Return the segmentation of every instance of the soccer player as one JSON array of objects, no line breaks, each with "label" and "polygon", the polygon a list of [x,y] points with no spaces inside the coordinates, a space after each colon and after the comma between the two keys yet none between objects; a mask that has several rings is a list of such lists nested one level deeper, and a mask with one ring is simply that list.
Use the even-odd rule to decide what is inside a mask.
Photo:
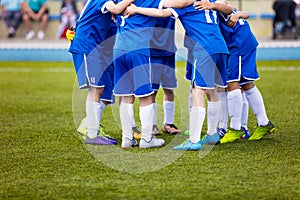
[{"label": "soccer player", "polygon": [[105,145],[109,145],[116,144],[115,139],[106,137],[99,135],[99,129],[103,108],[104,107],[100,100],[104,98],[108,101],[112,101],[112,92],[113,84],[112,80],[113,70],[111,63],[112,43],[115,39],[108,38],[111,25],[112,14],[119,14],[134,0],[124,0],[116,5],[113,1],[99,0],[89,0],[81,13],[76,25],[76,35],[72,41],[69,50],[72,54],[75,69],[80,89],[88,89],[88,93],[86,103],[86,121],[88,128],[85,141],[86,144]]},{"label": "soccer player", "polygon": [[176,50],[175,39],[175,19],[171,17],[165,18],[157,18],[157,22],[156,22],[153,36],[150,44],[151,46],[150,55],[151,69],[151,73],[152,89],[155,91],[152,95],[153,99],[154,113],[153,125],[152,134],[155,135],[160,133],[156,123],[157,122],[156,115],[157,108],[156,103],[156,96],[160,86],[163,88],[164,94],[163,108],[164,110],[164,119],[163,132],[170,134],[177,134],[181,132],[174,124],[175,107],[174,96],[174,89],[177,88],[177,83],[175,69],[175,54]]},{"label": "soccer player", "polygon": [[[231,15],[227,15],[220,13],[220,27],[229,49],[230,53],[228,60],[227,74],[228,92],[228,106],[230,118],[230,124],[226,134],[220,141],[222,143],[232,142],[240,138],[245,133],[241,127],[242,107],[243,101],[241,87],[244,91],[246,97],[252,110],[256,117],[258,126],[254,132],[249,138],[249,140],[258,140],[267,134],[271,133],[276,129],[267,116],[262,96],[260,92],[253,82],[259,79],[259,77],[256,66],[256,51],[258,43],[250,28],[249,24],[245,19],[249,17],[248,13],[240,11],[235,9]],[[196,4],[201,6],[198,8],[205,9],[210,9],[211,3],[202,1]],[[224,4],[228,4],[227,0],[219,0]]]},{"label": "soccer player", "polygon": [[[132,5],[125,10],[129,13],[129,8],[132,8],[133,14],[135,13],[158,17],[165,17],[174,16],[179,18],[188,35],[196,42],[193,53],[194,57],[194,61],[192,83],[192,92],[193,104],[190,113],[189,131],[190,129],[189,139],[185,141],[180,145],[173,148],[176,150],[199,150],[202,148],[200,139],[202,127],[205,117],[205,100],[204,95],[208,96],[210,110],[213,116],[209,126],[213,133],[208,132],[205,138],[207,143],[215,143],[219,141],[219,136],[216,132],[216,128],[218,121],[219,103],[215,85],[226,86],[226,73],[225,69],[228,50],[225,42],[218,26],[217,11],[201,10],[196,10],[192,4],[181,9],[171,8],[160,10],[156,9],[142,8],[140,7],[136,8]],[[161,7],[177,7],[176,3],[172,0],[166,0],[161,3]],[[215,6],[224,8],[224,13],[232,13],[232,8],[231,7],[215,4]]]},{"label": "soccer player", "polygon": [[[140,108],[139,112],[141,124],[141,138],[139,146],[141,148],[161,147],[166,142],[162,139],[157,138],[152,135],[153,119],[153,108],[152,97],[153,91],[151,86],[149,58],[150,58],[150,41],[154,31],[153,27],[155,26],[156,20],[155,18],[141,15],[136,15],[129,18],[119,15],[117,15],[118,25],[118,32],[114,49],[115,82],[114,93],[117,96],[122,96],[119,110],[122,129],[122,148],[129,148],[138,145],[132,134],[132,123],[130,115],[132,111],[132,96],[138,97],[140,101]],[[152,0],[148,1],[140,0],[136,0],[134,4],[144,7],[158,7],[159,0]]]}]

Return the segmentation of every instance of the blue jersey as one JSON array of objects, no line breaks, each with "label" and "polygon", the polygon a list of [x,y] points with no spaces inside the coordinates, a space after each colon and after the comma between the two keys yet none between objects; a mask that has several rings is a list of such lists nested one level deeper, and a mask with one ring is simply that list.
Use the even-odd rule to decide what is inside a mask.
[{"label": "blue jersey", "polygon": [[182,9],[174,9],[178,16],[182,24],[185,29],[187,35],[196,42],[195,48],[206,50],[205,54],[204,51],[198,53],[203,54],[210,55],[218,53],[229,53],[225,42],[220,30],[218,23],[217,11],[213,10],[201,10],[195,9],[193,4]]},{"label": "blue jersey", "polygon": [[[229,27],[228,28],[227,23],[229,19],[229,16],[221,14],[220,12],[220,28],[229,49],[230,53],[239,53],[240,55],[244,55],[252,51],[258,46],[258,42],[255,37],[251,31],[249,24],[246,20],[242,19],[240,19],[234,28]],[[235,10],[234,13],[238,12],[239,11]]]},{"label": "blue jersey", "polygon": [[151,56],[165,56],[174,55],[177,49],[176,50],[175,39],[175,19],[171,17],[168,17],[164,18],[158,18],[156,24],[155,23],[155,28],[152,39],[150,44],[151,46]]},{"label": "blue jersey", "polygon": [[[154,27],[156,22],[156,18],[138,14],[133,15],[128,18],[125,18],[121,15],[117,15],[118,27],[118,33],[116,37],[116,41],[114,49],[123,50],[127,52],[131,51],[135,51],[145,55],[150,56],[150,41],[152,37],[154,31]],[[142,7],[157,8],[159,4],[160,0],[137,0],[133,3],[137,6]],[[120,1],[122,0],[118,0],[118,2]]]},{"label": "blue jersey", "polygon": [[82,53],[83,54],[88,54],[96,47],[109,37],[108,32],[112,22],[112,14],[105,9],[104,5],[108,0],[89,0],[85,6],[77,22],[76,27],[76,34],[73,40],[69,49],[70,52]]}]

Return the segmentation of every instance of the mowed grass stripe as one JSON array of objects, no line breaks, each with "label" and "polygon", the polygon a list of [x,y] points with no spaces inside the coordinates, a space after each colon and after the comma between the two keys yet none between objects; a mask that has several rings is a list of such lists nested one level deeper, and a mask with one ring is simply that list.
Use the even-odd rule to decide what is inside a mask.
[{"label": "mowed grass stripe", "polygon": [[[299,182],[300,178],[299,119],[300,114],[299,95],[300,86],[298,82],[300,74],[299,70],[293,71],[260,71],[261,79],[256,83],[262,93],[269,118],[273,121],[276,127],[275,133],[258,142],[240,141],[235,143],[215,146],[206,156],[202,157],[202,152],[186,152],[176,160],[168,165],[156,171],[145,173],[125,173],[109,167],[95,158],[88,150],[76,133],[73,116],[72,101],[75,73],[44,73],[44,69],[66,68],[73,72],[72,63],[16,62],[0,63],[0,68],[29,68],[37,71],[33,73],[1,71],[0,132],[0,199],[209,199],[298,199],[300,195]],[[121,131],[111,112],[112,107],[108,106],[104,112],[103,124],[107,132],[121,141]],[[258,67],[263,66],[298,66],[297,61],[283,62],[272,62],[259,62]],[[257,120],[250,110],[248,126],[252,133]],[[145,150],[135,148],[126,151],[137,154],[157,152],[157,149]],[[179,103],[187,105],[187,99],[178,99],[175,110],[180,110]],[[162,133],[161,137],[169,143],[174,137]],[[159,105],[164,99],[160,89],[157,101]],[[185,63],[178,63],[178,69],[184,73]],[[138,165],[133,163],[128,167],[134,169]],[[202,132],[206,131],[205,125]],[[187,127],[179,127],[183,130]],[[114,160],[118,156],[110,158]]]}]

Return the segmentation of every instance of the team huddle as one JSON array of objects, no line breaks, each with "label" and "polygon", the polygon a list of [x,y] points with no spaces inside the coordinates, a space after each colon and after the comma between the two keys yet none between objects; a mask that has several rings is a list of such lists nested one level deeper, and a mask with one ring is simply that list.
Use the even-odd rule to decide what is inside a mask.
[{"label": "team huddle", "polygon": [[[103,111],[107,105],[113,102],[114,96],[119,96],[119,110],[122,132],[121,148],[130,148],[136,146],[143,148],[161,147],[165,144],[164,140],[156,137],[159,132],[156,122],[156,94],[161,86],[164,92],[163,106],[164,110],[164,119],[163,132],[170,134],[176,134],[181,132],[174,124],[175,105],[174,100],[174,91],[177,87],[175,68],[175,56],[176,52],[175,37],[175,18],[179,19],[185,30],[184,46],[188,49],[186,69],[186,79],[191,81],[191,91],[189,103],[189,129],[185,133],[189,138],[181,144],[172,149],[177,150],[200,150],[203,144],[212,144],[233,142],[243,137],[249,140],[258,140],[267,134],[272,132],[276,129],[267,116],[262,96],[254,83],[259,77],[256,67],[256,50],[258,43],[251,31],[249,25],[246,20],[249,15],[230,6],[226,0],[212,0],[208,1],[182,0],[89,0],[85,6],[77,22],[75,30],[67,30],[67,38],[72,41],[69,50],[72,54],[74,65],[80,89],[88,88],[88,94],[86,102],[86,116],[77,131],[85,135],[85,144],[104,145],[117,145],[117,140],[106,134],[101,130],[100,123]],[[257,118],[257,129],[250,135],[247,126],[248,104]],[[141,125],[141,134],[136,128],[134,118],[134,101],[136,97],[140,99],[139,114]],[[201,138],[203,123],[207,116],[207,133]],[[207,114],[206,111],[206,100],[207,96]],[[228,125],[228,114],[230,121]]]}]

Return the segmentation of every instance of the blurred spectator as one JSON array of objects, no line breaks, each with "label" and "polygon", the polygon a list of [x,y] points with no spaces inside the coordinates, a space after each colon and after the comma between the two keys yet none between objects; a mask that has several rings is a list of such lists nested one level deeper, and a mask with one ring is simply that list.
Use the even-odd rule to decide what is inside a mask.
[{"label": "blurred spectator", "polygon": [[46,0],[26,0],[26,2],[24,5],[24,13],[22,17],[28,31],[28,32],[25,39],[29,40],[35,37],[35,33],[32,26],[32,20],[34,21],[38,21],[42,24],[40,24],[40,29],[37,35],[38,39],[42,40],[45,36],[45,31],[49,17],[49,10],[46,4]]},{"label": "blurred spectator", "polygon": [[8,38],[12,38],[14,37],[19,26],[21,21],[21,15],[23,4],[25,0],[2,0],[1,3],[1,7],[2,19],[4,19],[6,26],[8,30]]},{"label": "blurred spectator", "polygon": [[296,10],[296,6],[298,2],[298,0],[276,0],[273,4],[273,10],[275,11],[275,15],[273,21],[273,39],[277,39],[278,35],[279,34],[284,35],[287,33],[291,33],[293,34],[295,39],[299,38],[298,37],[296,26],[296,16],[295,12]]},{"label": "blurred spectator", "polygon": [[88,0],[82,0],[83,8],[85,6]]},{"label": "blurred spectator", "polygon": [[298,19],[300,19],[300,0],[294,0],[294,1],[296,4],[296,12],[295,12],[297,20]]},{"label": "blurred spectator", "polygon": [[63,0],[62,2],[61,9],[61,13],[60,24],[58,30],[56,34],[56,38],[58,39],[64,36],[65,35],[64,33],[66,28],[75,26],[76,25],[77,17],[77,9],[75,1],[71,0]]}]

